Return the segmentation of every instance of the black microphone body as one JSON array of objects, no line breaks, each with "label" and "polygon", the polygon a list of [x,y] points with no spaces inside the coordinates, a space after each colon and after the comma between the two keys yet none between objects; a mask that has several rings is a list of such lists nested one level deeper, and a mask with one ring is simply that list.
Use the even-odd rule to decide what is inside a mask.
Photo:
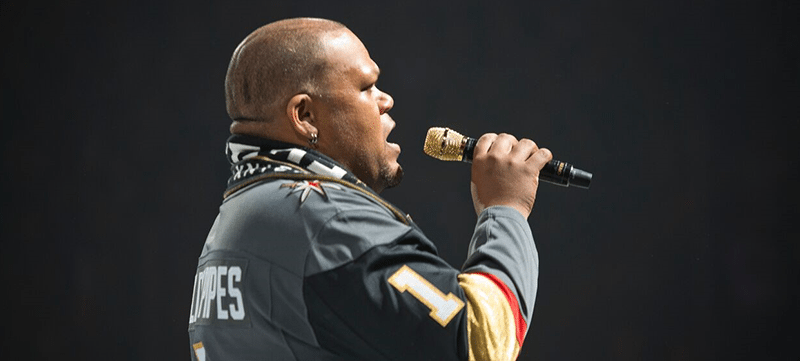
[{"label": "black microphone body", "polygon": [[[588,189],[592,178],[592,174],[588,172],[576,168],[571,164],[554,159],[544,165],[539,174],[539,180],[566,187],[573,186]],[[462,160],[464,162],[471,163],[473,158],[473,154],[477,139],[465,136],[465,142]]]},{"label": "black microphone body", "polygon": [[[464,162],[471,163],[473,158],[473,154],[477,139],[462,135],[448,128],[431,128],[428,133],[425,143],[424,149],[425,153],[435,158],[442,160],[459,160]],[[581,188],[588,189],[592,179],[592,173],[581,170],[568,163],[556,160],[552,160],[543,166],[539,174],[539,179],[546,182],[566,187],[573,186]]]}]

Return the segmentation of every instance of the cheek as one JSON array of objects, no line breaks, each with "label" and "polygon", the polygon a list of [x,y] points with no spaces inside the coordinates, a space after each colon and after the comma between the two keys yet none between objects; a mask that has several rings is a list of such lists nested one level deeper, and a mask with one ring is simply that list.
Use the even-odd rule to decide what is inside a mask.
[{"label": "cheek", "polygon": [[384,144],[384,131],[385,125],[381,119],[380,112],[376,101],[365,92],[351,98],[343,97],[333,104],[337,104],[331,111],[331,126],[336,128],[333,130],[340,135],[342,141],[351,144],[342,144],[342,146],[364,148],[372,149],[373,153],[376,149],[375,146]]}]

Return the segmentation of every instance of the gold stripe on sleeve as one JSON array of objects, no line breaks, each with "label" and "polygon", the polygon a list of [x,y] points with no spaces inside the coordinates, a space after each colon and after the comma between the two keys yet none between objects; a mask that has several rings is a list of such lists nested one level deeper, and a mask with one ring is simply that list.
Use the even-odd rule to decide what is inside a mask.
[{"label": "gold stripe on sleeve", "polygon": [[469,361],[512,361],[517,358],[520,348],[516,340],[516,330],[513,312],[503,292],[487,277],[477,274],[459,274],[458,279],[459,283],[465,293],[467,300],[467,313],[468,321],[467,328],[469,343]]}]

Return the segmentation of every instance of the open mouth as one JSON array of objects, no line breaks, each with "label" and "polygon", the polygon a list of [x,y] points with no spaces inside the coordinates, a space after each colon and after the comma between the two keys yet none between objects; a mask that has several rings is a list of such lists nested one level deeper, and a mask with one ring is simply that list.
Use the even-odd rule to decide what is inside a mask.
[{"label": "open mouth", "polygon": [[[397,151],[400,152],[400,146],[396,143],[390,142],[388,139],[393,129],[395,128],[396,124],[390,116],[391,124],[386,134],[386,138],[385,141],[388,146],[392,148],[396,148]],[[388,116],[388,113],[383,115]]]},{"label": "open mouth", "polygon": [[385,141],[388,146],[392,148],[396,148],[397,151],[400,152],[400,148],[399,144],[391,142],[388,141],[388,139]]},{"label": "open mouth", "polygon": [[[392,142],[391,143],[388,139],[389,134],[387,134],[387,138],[385,140],[386,145],[399,153],[401,152],[401,148],[400,148],[399,144]],[[391,130],[390,131],[391,133]]]}]

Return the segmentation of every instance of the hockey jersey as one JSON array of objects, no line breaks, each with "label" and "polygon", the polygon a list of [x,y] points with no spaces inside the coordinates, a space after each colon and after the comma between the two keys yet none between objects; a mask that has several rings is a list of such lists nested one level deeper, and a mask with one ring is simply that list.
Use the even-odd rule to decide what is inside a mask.
[{"label": "hockey jersey", "polygon": [[538,256],[527,220],[511,207],[491,207],[480,213],[463,267],[455,269],[439,257],[435,246],[408,216],[383,199],[336,162],[314,150],[243,135],[233,135],[225,147],[232,166],[232,173],[219,213],[204,244],[195,276],[189,319],[190,352],[194,361],[236,360],[516,360],[532,315],[537,286]]}]

